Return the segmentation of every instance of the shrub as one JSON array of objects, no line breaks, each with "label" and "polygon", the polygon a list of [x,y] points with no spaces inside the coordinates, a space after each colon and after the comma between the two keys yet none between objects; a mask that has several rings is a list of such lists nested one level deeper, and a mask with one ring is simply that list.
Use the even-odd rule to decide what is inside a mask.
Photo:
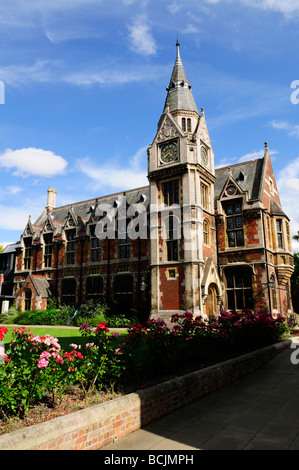
[{"label": "shrub", "polygon": [[[22,417],[26,411],[45,396],[50,394],[53,404],[66,388],[76,384],[87,394],[96,389],[101,390],[105,388],[124,387],[148,384],[152,380],[163,379],[177,373],[185,372],[191,368],[206,365],[215,360],[223,360],[228,356],[237,354],[275,342],[289,332],[288,324],[282,316],[275,318],[264,312],[247,312],[240,316],[233,312],[221,312],[219,318],[213,321],[207,321],[200,316],[194,318],[190,313],[173,315],[171,328],[161,319],[151,320],[145,325],[134,323],[128,328],[128,334],[119,346],[115,349],[113,336],[108,335],[109,330],[107,322],[99,322],[95,329],[88,321],[80,326],[80,333],[89,339],[85,349],[71,343],[71,350],[67,352],[62,351],[57,339],[47,335],[43,337],[34,336],[25,326],[14,329],[13,339],[6,352],[5,361],[0,368],[0,411],[3,415],[16,414]],[[6,328],[0,328],[0,342],[7,331]],[[29,317],[39,312],[27,312]]]},{"label": "shrub", "polygon": [[9,324],[14,323],[15,319],[17,316],[19,312],[18,311],[14,305],[12,305],[8,310],[8,311],[0,315],[0,322]]},{"label": "shrub", "polygon": [[[13,339],[5,354],[5,363],[0,366],[0,414],[5,417],[12,414],[22,417],[31,406],[43,399],[44,396],[50,397],[53,405],[70,385],[79,385],[85,394],[92,392],[94,388],[100,390],[106,387],[114,388],[115,384],[123,373],[124,365],[122,358],[113,345],[113,337],[106,335],[109,331],[106,323],[99,323],[94,332],[88,325],[83,325],[80,330],[84,336],[88,336],[91,340],[81,352],[80,347],[75,344],[71,344],[72,350],[67,352],[62,351],[57,339],[47,334],[42,337],[36,336],[25,327],[18,327],[13,330]],[[0,329],[0,338],[6,333],[7,329]]]}]

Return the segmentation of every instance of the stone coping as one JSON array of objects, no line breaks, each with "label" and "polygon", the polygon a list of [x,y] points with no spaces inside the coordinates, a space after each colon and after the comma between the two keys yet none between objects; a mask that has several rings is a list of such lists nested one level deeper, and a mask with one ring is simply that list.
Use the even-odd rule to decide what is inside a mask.
[{"label": "stone coping", "polygon": [[268,362],[291,344],[291,340],[286,340],[249,353],[170,380],[104,403],[38,424],[0,436],[0,450],[93,450],[98,449],[172,412],[176,409],[222,387]]}]

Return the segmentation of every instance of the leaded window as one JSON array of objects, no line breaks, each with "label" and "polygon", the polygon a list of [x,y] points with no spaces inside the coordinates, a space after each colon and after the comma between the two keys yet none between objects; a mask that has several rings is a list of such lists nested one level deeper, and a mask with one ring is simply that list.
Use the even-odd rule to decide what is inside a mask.
[{"label": "leaded window", "polygon": [[52,233],[48,234],[45,234],[44,237],[44,266],[47,267],[51,267],[52,265],[52,252],[53,244],[52,246],[53,237]]},{"label": "leaded window", "polygon": [[227,269],[225,272],[227,284],[227,292],[228,310],[234,310],[253,309],[252,279],[252,272],[250,268],[243,268],[241,267],[237,269]]},{"label": "leaded window", "polygon": [[179,204],[179,184],[178,180],[175,180],[163,183],[163,191],[164,205],[166,206],[170,206],[174,204]]},{"label": "leaded window", "polygon": [[102,247],[102,241],[96,236],[95,227],[96,226],[91,226],[90,228],[91,242],[91,261],[93,262],[97,262],[101,261]]},{"label": "leaded window", "polygon": [[227,205],[225,209],[226,215],[226,227],[227,231],[228,243],[229,247],[234,247],[243,246],[244,244],[243,222],[242,219],[242,207],[240,202],[235,202],[237,203]]},{"label": "leaded window", "polygon": [[179,228],[179,221],[177,217],[172,215],[171,215],[165,219],[166,246],[167,248],[167,261],[177,261],[178,259],[178,250]]},{"label": "leaded window", "polygon": [[66,261],[68,265],[75,264],[75,259],[76,243],[75,238],[76,240],[76,230],[74,229],[70,230],[67,230],[66,232],[67,244],[67,259]]},{"label": "leaded window", "polygon": [[72,278],[67,278],[62,280],[62,296],[61,301],[62,299],[62,304],[65,305],[73,306],[75,305],[76,297],[76,280]]},{"label": "leaded window", "polygon": [[91,276],[87,278],[86,289],[87,299],[89,300],[93,299],[97,301],[98,301],[102,299],[103,291],[103,280],[101,276]]},{"label": "leaded window", "polygon": [[29,238],[24,238],[25,249],[24,254],[24,269],[26,270],[30,270],[31,268],[32,250],[32,237],[27,237]]},{"label": "leaded window", "polygon": [[122,259],[126,259],[130,258],[131,254],[131,240],[129,236],[127,228],[130,221],[125,219],[123,221],[122,218],[119,222],[118,230],[119,240],[119,258]]},{"label": "leaded window", "polygon": [[276,219],[277,234],[278,244],[278,248],[284,249],[283,248],[283,232],[282,223],[282,219]]}]

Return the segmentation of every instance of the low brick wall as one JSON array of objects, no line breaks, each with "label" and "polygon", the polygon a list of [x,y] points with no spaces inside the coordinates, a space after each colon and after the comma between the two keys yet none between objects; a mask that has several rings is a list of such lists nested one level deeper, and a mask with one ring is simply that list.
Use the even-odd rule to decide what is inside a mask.
[{"label": "low brick wall", "polygon": [[221,387],[258,368],[273,358],[290,345],[291,340],[287,340],[265,348],[241,356],[148,388],[132,394],[61,417],[17,431],[0,436],[0,450],[93,450],[98,449],[117,439],[122,437],[172,412],[180,407],[197,399]]}]

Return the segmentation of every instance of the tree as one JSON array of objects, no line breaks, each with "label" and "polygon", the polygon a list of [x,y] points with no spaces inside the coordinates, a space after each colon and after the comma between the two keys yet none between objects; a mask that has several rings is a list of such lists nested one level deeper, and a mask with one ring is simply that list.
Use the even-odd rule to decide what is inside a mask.
[{"label": "tree", "polygon": [[[299,254],[298,252],[294,252],[294,272],[292,275],[291,280],[292,284],[299,284]],[[298,231],[296,236],[295,234],[293,237],[294,240],[299,241],[299,232]]]}]

